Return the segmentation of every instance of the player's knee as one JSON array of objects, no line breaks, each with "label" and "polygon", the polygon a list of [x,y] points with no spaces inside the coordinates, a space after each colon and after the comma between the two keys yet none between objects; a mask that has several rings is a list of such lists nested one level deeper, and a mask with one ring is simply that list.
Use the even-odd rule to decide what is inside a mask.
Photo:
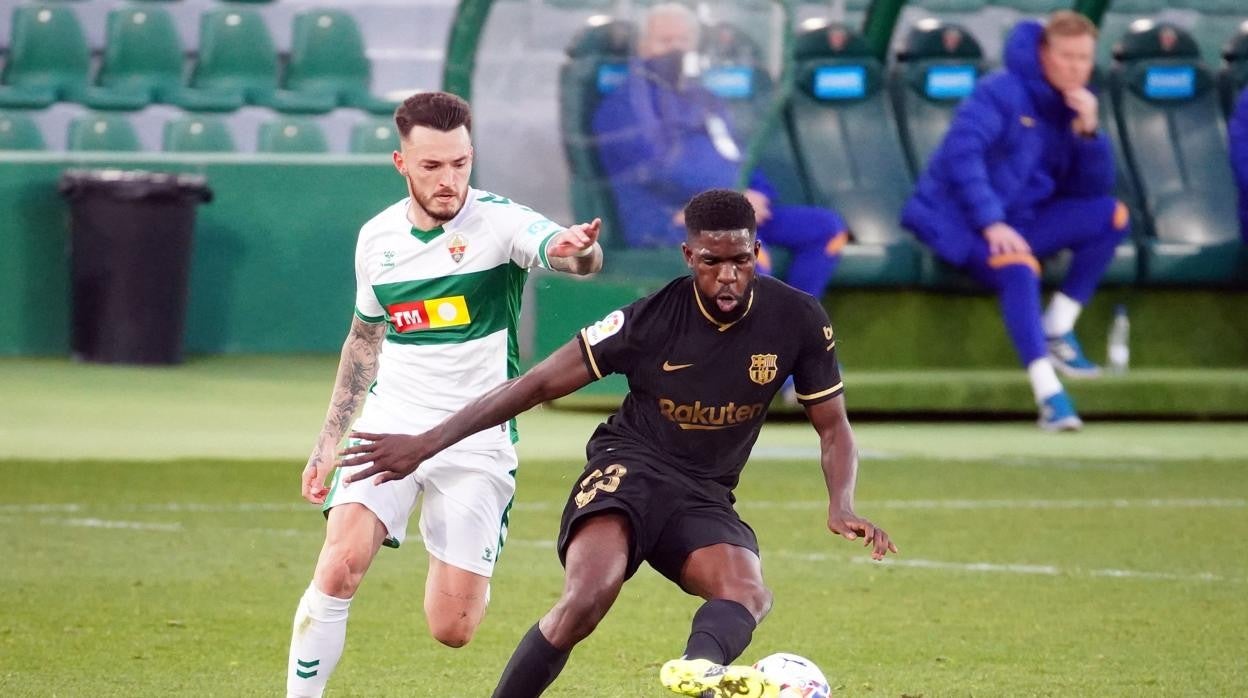
[{"label": "player's knee", "polygon": [[734,599],[748,610],[757,620],[761,621],[771,609],[773,601],[772,591],[761,582],[748,582],[733,590]]},{"label": "player's knee", "polygon": [[325,549],[318,563],[315,575],[316,587],[327,595],[339,598],[349,598],[355,595],[369,561],[361,559],[360,555],[346,546],[330,546]]},{"label": "player's knee", "polygon": [[441,644],[451,648],[461,648],[467,645],[473,639],[476,628],[476,623],[471,624],[466,617],[458,620],[461,622],[437,623],[431,618],[429,628],[432,637]]}]

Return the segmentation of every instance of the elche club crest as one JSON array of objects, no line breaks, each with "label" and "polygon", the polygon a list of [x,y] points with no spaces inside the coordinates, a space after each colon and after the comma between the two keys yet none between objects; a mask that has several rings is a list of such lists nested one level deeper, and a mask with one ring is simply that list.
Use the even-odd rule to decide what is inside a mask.
[{"label": "elche club crest", "polygon": [[778,371],[776,363],[777,358],[777,354],[756,354],[751,356],[751,363],[749,369],[749,376],[752,381],[760,385],[766,385],[775,379]]},{"label": "elche club crest", "polygon": [[460,263],[465,253],[467,245],[467,240],[459,233],[455,233],[448,243],[447,248],[454,262]]}]

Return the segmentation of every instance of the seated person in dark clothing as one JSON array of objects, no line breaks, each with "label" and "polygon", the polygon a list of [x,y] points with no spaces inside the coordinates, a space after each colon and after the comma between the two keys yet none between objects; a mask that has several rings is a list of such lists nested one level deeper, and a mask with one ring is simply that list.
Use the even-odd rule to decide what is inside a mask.
[{"label": "seated person in dark clothing", "polygon": [[[699,26],[695,16],[685,5],[659,4],[648,10],[638,42],[636,59],[631,62],[626,80],[601,101],[592,122],[601,162],[610,180],[629,247],[677,247],[686,235],[679,213],[694,194],[710,188],[734,188],[740,171],[742,150],[732,131],[724,104],[701,84],[696,71]],[[785,281],[819,299],[835,270],[848,235],[845,223],[835,211],[819,207],[785,205],[776,201],[775,191],[760,172],[754,171],[745,194],[757,213],[758,235],[765,247],[790,249],[792,255]]]},{"label": "seated person in dark clothing", "polygon": [[1228,131],[1231,165],[1237,185],[1241,236],[1248,242],[1248,88],[1244,88],[1240,93],[1234,110],[1228,125]]}]

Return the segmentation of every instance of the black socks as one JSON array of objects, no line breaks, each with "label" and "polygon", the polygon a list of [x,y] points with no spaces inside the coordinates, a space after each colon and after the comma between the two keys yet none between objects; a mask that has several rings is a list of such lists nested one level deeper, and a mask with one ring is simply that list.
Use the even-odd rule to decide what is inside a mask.
[{"label": "black socks", "polygon": [[718,664],[728,664],[737,658],[749,644],[757,624],[751,613],[738,602],[722,599],[714,599],[703,604],[695,614],[684,657],[691,659],[707,659]]},{"label": "black socks", "polygon": [[538,696],[552,683],[562,670],[572,650],[561,650],[551,645],[541,632],[536,623],[521,640],[505,668],[493,694],[493,698],[532,698]]}]

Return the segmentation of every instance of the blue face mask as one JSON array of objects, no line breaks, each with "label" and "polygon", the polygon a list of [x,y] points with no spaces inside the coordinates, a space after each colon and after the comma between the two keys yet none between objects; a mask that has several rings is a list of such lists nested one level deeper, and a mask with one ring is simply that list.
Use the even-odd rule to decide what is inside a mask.
[{"label": "blue face mask", "polygon": [[682,51],[674,51],[643,61],[643,65],[648,74],[654,79],[670,87],[677,87],[681,81],[686,54]]}]

